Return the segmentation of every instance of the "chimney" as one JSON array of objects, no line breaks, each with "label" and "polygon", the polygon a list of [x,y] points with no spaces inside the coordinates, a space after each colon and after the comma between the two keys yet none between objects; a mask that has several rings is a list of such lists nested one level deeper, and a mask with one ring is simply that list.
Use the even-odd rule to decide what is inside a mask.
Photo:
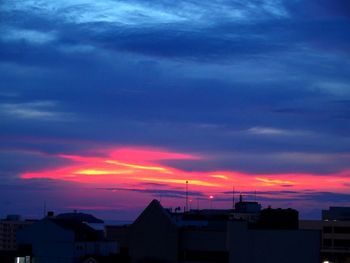
[{"label": "chimney", "polygon": [[54,216],[54,212],[52,211],[48,211],[47,216],[49,218],[55,217]]}]

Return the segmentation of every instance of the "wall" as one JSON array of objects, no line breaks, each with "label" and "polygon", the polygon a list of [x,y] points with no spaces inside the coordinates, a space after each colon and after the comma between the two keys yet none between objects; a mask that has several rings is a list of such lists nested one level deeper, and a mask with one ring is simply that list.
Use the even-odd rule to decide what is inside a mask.
[{"label": "wall", "polygon": [[177,262],[178,258],[178,230],[176,226],[160,205],[153,201],[143,212],[140,216],[130,227],[130,234],[129,245],[130,255],[133,262],[141,262],[147,260],[150,262]]},{"label": "wall", "polygon": [[74,234],[72,231],[64,230],[48,220],[44,220],[36,223],[26,228],[19,230],[17,236],[18,244],[31,244],[34,257],[34,263],[68,263],[73,262],[74,252],[75,248],[74,245]]},{"label": "wall", "polygon": [[272,230],[248,229],[248,224],[245,222],[237,221],[229,222],[228,233],[228,242],[230,257],[230,263],[282,263],[320,263],[320,235],[319,231],[307,230]]}]

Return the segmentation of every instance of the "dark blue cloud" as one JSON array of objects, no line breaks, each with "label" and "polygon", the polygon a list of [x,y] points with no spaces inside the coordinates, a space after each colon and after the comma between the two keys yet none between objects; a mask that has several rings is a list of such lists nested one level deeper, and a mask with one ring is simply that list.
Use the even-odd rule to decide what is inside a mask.
[{"label": "dark blue cloud", "polygon": [[[278,191],[251,191],[241,193],[245,200],[254,200],[256,199],[262,202],[271,201],[293,201],[297,202],[314,200],[321,203],[322,202],[346,203],[349,200],[350,194],[343,193],[329,192],[320,192],[308,190],[299,191],[287,190],[282,190]],[[232,195],[232,193],[233,192],[223,192],[223,194]],[[231,199],[227,200],[233,200],[231,195]]]},{"label": "dark blue cloud", "polygon": [[[127,191],[151,194],[155,197],[161,199],[162,197],[167,198],[179,198],[184,199],[186,196],[186,192],[183,190],[156,189],[154,188],[143,189],[123,188],[103,188],[100,190],[113,191]],[[188,195],[192,197],[201,198],[199,197],[203,198],[204,194],[200,192],[192,191],[188,191]],[[207,197],[204,198],[207,199]]]},{"label": "dark blue cloud", "polygon": [[293,16],[299,16],[302,18],[306,16],[311,17],[311,19],[316,18],[350,18],[350,6],[348,0],[334,0],[336,1],[328,0],[311,0],[309,1],[298,1],[296,2],[284,1],[285,6],[287,7],[290,12],[292,12]]},{"label": "dark blue cloud", "polygon": [[[116,2],[83,0],[81,4],[61,2],[38,6],[35,1],[26,0],[20,5],[14,3],[3,3],[0,7],[1,26],[0,49],[0,143],[2,159],[0,172],[3,178],[13,178],[22,170],[50,167],[62,164],[57,160],[37,155],[14,153],[14,149],[47,153],[83,153],[92,148],[101,148],[118,145],[157,146],[211,156],[208,161],[164,162],[188,170],[232,170],[257,173],[308,172],[326,174],[349,169],[350,91],[350,67],[349,58],[350,26],[348,1],[315,0],[307,1],[175,1],[148,1]],[[341,200],[342,196],[335,196],[332,200]],[[321,199],[320,195],[310,199]]]}]

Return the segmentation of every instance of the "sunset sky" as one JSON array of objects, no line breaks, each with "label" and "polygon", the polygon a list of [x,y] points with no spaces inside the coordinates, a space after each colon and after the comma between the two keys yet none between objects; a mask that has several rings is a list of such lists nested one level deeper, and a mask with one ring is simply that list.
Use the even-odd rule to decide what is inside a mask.
[{"label": "sunset sky", "polygon": [[126,0],[3,0],[0,5],[0,218],[10,214],[21,214],[26,217],[42,217],[44,209],[65,212],[76,210],[93,214],[104,219],[132,220],[155,197],[166,207],[184,206],[187,180],[191,208],[219,208],[231,208],[233,186],[237,199],[240,192],[247,201],[257,200],[265,207],[291,207],[299,210],[302,218],[319,218],[321,210],[333,206],[350,206],[350,0],[177,0]]}]

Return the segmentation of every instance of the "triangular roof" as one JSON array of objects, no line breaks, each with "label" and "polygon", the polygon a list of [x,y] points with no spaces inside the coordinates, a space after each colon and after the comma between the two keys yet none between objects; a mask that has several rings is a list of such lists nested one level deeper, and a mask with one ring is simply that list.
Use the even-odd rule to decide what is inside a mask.
[{"label": "triangular roof", "polygon": [[99,263],[97,260],[92,257],[90,257],[88,258],[81,262],[84,263]]},{"label": "triangular roof", "polygon": [[164,218],[168,219],[168,222],[176,226],[176,222],[175,221],[171,216],[169,212],[164,209],[158,200],[154,199],[150,202],[150,203],[137,218],[133,223],[132,225],[134,225],[141,221],[144,218],[151,214],[156,214],[158,213],[164,216]]}]

